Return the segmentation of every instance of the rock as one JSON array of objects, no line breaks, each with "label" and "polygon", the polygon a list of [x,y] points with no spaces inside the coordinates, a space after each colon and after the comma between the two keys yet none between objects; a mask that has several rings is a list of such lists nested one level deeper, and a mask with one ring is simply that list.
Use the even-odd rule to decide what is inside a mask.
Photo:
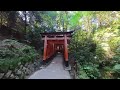
[{"label": "rock", "polygon": [[34,66],[35,70],[38,70],[39,68],[39,63],[38,62],[34,62]]},{"label": "rock", "polygon": [[14,74],[11,74],[10,77],[10,79],[15,79],[15,78]]},{"label": "rock", "polygon": [[34,67],[30,68],[30,69],[33,73],[35,69],[34,68]]},{"label": "rock", "polygon": [[24,73],[26,71],[26,67],[23,67],[22,70]]},{"label": "rock", "polygon": [[37,65],[37,62],[34,62],[34,65]]},{"label": "rock", "polygon": [[24,79],[25,77],[25,75],[23,71],[20,76],[19,75],[20,79]]},{"label": "rock", "polygon": [[34,70],[34,64],[31,64],[29,68],[33,73]]},{"label": "rock", "polygon": [[24,65],[20,65],[20,70],[22,70],[23,66]]},{"label": "rock", "polygon": [[26,70],[25,74],[28,75],[32,73],[29,69],[26,69]]},{"label": "rock", "polygon": [[6,73],[5,77],[8,78],[9,78],[10,74],[11,76],[12,71],[10,70]]},{"label": "rock", "polygon": [[0,73],[0,78],[1,80],[4,75],[4,73]]},{"label": "rock", "polygon": [[27,68],[30,69],[31,65],[29,64]]},{"label": "rock", "polygon": [[30,67],[30,69],[23,67],[22,71],[23,71],[25,75],[29,75],[30,73],[34,71],[34,70],[35,69]]},{"label": "rock", "polygon": [[17,75],[21,75],[22,73],[19,69],[16,74]]},{"label": "rock", "polygon": [[18,69],[16,69],[12,72],[17,73]]},{"label": "rock", "polygon": [[28,63],[26,63],[25,66],[26,68],[28,65]]},{"label": "rock", "polygon": [[15,79],[19,79],[18,75],[17,77],[16,75]]}]

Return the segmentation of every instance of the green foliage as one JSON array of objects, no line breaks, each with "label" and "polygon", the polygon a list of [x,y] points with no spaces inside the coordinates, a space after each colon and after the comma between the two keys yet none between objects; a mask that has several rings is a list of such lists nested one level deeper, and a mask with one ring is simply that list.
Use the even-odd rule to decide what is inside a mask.
[{"label": "green foliage", "polygon": [[0,46],[0,71],[4,72],[8,70],[9,69],[16,69],[14,68],[18,67],[18,63],[21,62],[23,64],[25,64],[27,62],[35,60],[35,59],[38,54],[35,50],[35,49],[31,47],[18,42],[14,40],[6,39],[7,40],[3,40],[1,45]]},{"label": "green foliage", "polygon": [[96,51],[95,55],[96,53],[96,60],[101,61],[105,59],[105,52],[103,48],[98,44],[97,43]]},{"label": "green foliage", "polygon": [[[109,21],[104,27],[104,25],[98,28],[95,32],[90,34],[90,36],[89,35],[89,31],[84,31],[82,30],[76,31],[72,38],[70,46],[71,54],[73,54],[74,58],[77,60],[80,65],[78,72],[81,72],[78,76],[83,79],[88,78],[86,79],[91,78],[96,79],[100,78],[107,79],[114,79],[114,78],[118,79],[120,75],[119,71],[120,57],[120,43],[119,26],[119,22],[117,20],[113,22],[111,22],[108,20]],[[90,52],[91,47],[89,46],[96,44],[96,49],[94,46],[95,51],[94,52]],[[99,22],[102,22],[102,17],[106,18],[103,16],[98,16],[101,17],[101,21]],[[107,20],[108,19],[103,20],[106,22]],[[111,26],[107,25],[110,24],[111,24]],[[107,13],[103,13],[106,14],[107,17]],[[84,15],[87,16],[87,15],[88,14]],[[89,37],[87,37],[88,35]],[[74,54],[75,53],[77,54]]]},{"label": "green foliage", "polygon": [[[86,78],[86,79],[93,78],[93,79],[100,78],[106,78],[104,79],[113,78],[119,78],[119,69],[118,69],[120,62],[120,12],[118,11],[19,11],[21,12],[15,11],[1,11],[0,14],[0,25],[4,25],[16,30],[25,34],[26,38],[30,43],[30,45],[34,46],[41,51],[40,47],[42,48],[43,45],[40,34],[42,32],[51,32],[60,31],[75,30],[75,31],[69,46],[70,56],[76,60],[79,65],[78,76],[83,79]],[[0,45],[0,66],[3,69],[7,70],[7,68],[12,68],[16,67],[18,62],[20,62],[24,63],[33,60],[33,59],[36,54],[35,50],[31,47],[22,44],[12,40],[4,40]],[[12,31],[8,33],[10,34],[15,31],[12,30]],[[28,17],[27,20],[24,18]],[[10,67],[7,66],[10,65]]]},{"label": "green foliage", "polygon": [[96,44],[93,42],[95,41],[93,41],[89,38],[87,38],[87,33],[84,31],[78,30],[80,31],[77,31],[74,35],[72,39],[69,47],[70,49],[71,54],[74,53],[76,53],[76,55],[74,55],[75,59],[78,60],[79,63],[89,62],[94,60]]},{"label": "green foliage", "polygon": [[119,72],[120,74],[120,64],[116,64],[113,68],[113,70]]},{"label": "green foliage", "polygon": [[109,44],[112,50],[115,51],[120,45],[120,37],[114,37],[110,39]]},{"label": "green foliage", "polygon": [[73,36],[69,47],[70,51],[70,54],[73,55],[74,59],[77,60],[77,61],[80,66],[79,65],[80,71],[77,72],[80,72],[78,76],[79,76],[80,79],[97,79],[101,77],[101,74],[98,68],[99,66],[99,62],[102,57],[101,58],[101,54],[104,58],[104,54],[103,51],[100,46],[97,46],[95,42],[95,41],[92,40],[92,34],[88,39],[88,33],[85,31],[79,30],[75,32]]},{"label": "green foliage", "polygon": [[87,74],[89,78],[90,77],[92,79],[99,79],[101,77],[101,73],[100,73],[99,69],[96,69],[98,68],[94,66],[96,65],[84,65],[84,68],[83,68]]},{"label": "green foliage", "polygon": [[75,12],[75,14],[71,17],[70,22],[71,27],[75,27],[77,24],[78,26],[79,20],[82,16],[82,13],[80,12]]},{"label": "green foliage", "polygon": [[79,72],[78,70],[79,74],[78,72],[78,78],[81,79],[90,79],[86,73],[81,66],[80,68],[79,66]]},{"label": "green foliage", "polygon": [[96,64],[94,65],[91,63],[82,65],[79,66],[79,70],[78,73],[79,71],[78,78],[81,79],[97,79],[101,78],[101,74],[98,68],[98,65]]}]

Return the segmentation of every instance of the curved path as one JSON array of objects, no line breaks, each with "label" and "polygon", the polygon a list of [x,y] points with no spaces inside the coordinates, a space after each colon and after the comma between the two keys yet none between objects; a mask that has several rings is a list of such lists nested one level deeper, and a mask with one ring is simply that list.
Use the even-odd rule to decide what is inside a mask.
[{"label": "curved path", "polygon": [[58,54],[47,67],[37,71],[28,78],[31,79],[71,79],[70,75],[68,71],[64,70],[63,64],[63,60],[61,55],[59,54]]}]

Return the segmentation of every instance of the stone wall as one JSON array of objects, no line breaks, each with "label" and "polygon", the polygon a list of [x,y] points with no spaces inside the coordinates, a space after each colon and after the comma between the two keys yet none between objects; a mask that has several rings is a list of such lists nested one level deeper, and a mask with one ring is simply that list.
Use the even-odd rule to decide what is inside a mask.
[{"label": "stone wall", "polygon": [[33,62],[29,62],[23,65],[23,63],[22,65],[20,61],[18,64],[18,67],[13,70],[9,70],[6,72],[0,72],[0,79],[27,79],[27,77],[37,70],[39,70],[41,63],[40,65],[40,60],[36,60]]}]

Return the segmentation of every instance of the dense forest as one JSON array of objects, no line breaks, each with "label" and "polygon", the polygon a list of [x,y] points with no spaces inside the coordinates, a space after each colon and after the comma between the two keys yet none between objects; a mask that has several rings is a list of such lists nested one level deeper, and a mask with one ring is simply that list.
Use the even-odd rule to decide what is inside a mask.
[{"label": "dense forest", "polygon": [[31,61],[36,58],[42,57],[43,49],[43,42],[42,42],[40,33],[45,32],[59,32],[74,31],[71,41],[68,47],[69,47],[69,59],[77,62],[77,69],[76,73],[77,75],[77,79],[119,79],[120,77],[120,12],[118,11],[0,11],[0,72],[6,72],[6,70],[16,68],[19,62],[25,63],[26,62]]}]

